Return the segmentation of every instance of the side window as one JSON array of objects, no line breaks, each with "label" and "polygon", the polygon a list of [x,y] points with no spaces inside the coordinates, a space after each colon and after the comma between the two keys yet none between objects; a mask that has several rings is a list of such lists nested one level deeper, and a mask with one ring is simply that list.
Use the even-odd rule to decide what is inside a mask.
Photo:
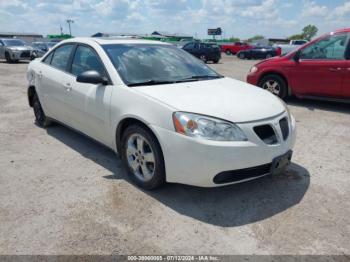
[{"label": "side window", "polygon": [[67,67],[67,64],[72,50],[74,46],[75,45],[63,45],[65,46],[58,47],[58,48],[54,50],[54,53],[52,58],[51,63],[52,66],[62,70],[65,71],[66,71]]},{"label": "side window", "polygon": [[51,62],[54,52],[51,52],[43,61],[43,63],[47,64],[51,64]]},{"label": "side window", "polygon": [[194,47],[194,43],[190,43],[184,46],[186,47],[183,48],[188,49],[193,49]]},{"label": "side window", "polygon": [[106,74],[102,63],[97,55],[91,48],[84,46],[78,46],[75,53],[72,65],[72,74],[77,76],[78,75],[86,71],[93,70],[94,70],[100,73],[101,75],[106,76]]},{"label": "side window", "polygon": [[302,50],[300,56],[301,59],[321,59],[328,60],[326,59],[333,60],[341,60],[345,59],[345,51],[347,47],[348,39],[348,34],[340,34],[338,35],[334,35],[326,37],[322,39],[317,42],[310,45]]},{"label": "side window", "polygon": [[199,44],[197,43],[194,44],[194,49],[199,49]]}]

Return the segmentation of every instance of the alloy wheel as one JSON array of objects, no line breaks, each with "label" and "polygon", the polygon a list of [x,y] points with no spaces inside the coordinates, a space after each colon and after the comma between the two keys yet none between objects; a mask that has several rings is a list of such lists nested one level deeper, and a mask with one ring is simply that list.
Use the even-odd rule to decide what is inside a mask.
[{"label": "alloy wheel", "polygon": [[155,173],[155,156],[150,144],[145,137],[139,134],[133,134],[128,138],[127,143],[126,153],[127,159],[128,164],[135,176],[140,180],[144,182],[150,181],[153,177]]},{"label": "alloy wheel", "polygon": [[281,90],[280,86],[278,82],[274,80],[269,80],[267,81],[263,84],[262,88],[267,90],[276,95],[279,95],[280,94],[280,90]]}]

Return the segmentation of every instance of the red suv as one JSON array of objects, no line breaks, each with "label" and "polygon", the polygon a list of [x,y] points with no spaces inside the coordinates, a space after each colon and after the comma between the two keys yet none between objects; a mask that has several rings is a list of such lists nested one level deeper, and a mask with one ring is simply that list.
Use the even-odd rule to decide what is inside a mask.
[{"label": "red suv", "polygon": [[350,28],[336,31],[322,36],[313,41],[302,46],[297,50],[283,56],[272,58],[261,62],[252,67],[247,77],[247,82],[258,86],[268,90],[283,99],[290,95],[295,95],[300,98],[325,98],[328,100],[343,100],[350,101]]},{"label": "red suv", "polygon": [[247,50],[252,48],[252,46],[246,43],[240,42],[236,42],[233,44],[229,44],[221,45],[221,52],[224,52],[228,55],[234,55],[243,50]]}]

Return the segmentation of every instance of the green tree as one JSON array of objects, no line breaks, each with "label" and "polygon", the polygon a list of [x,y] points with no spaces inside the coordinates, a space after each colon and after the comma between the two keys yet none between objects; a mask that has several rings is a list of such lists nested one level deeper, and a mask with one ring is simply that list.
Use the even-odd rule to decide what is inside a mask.
[{"label": "green tree", "polygon": [[230,42],[239,42],[240,40],[240,38],[234,37],[233,36],[228,39]]},{"label": "green tree", "polygon": [[253,42],[259,40],[264,39],[266,38],[262,35],[256,35],[252,37],[247,40],[249,42]]},{"label": "green tree", "polygon": [[304,38],[310,41],[317,33],[318,32],[318,28],[316,26],[312,25],[308,25],[304,27],[302,31],[302,36],[303,34]]},{"label": "green tree", "polygon": [[297,34],[293,35],[287,38],[290,40],[298,40],[303,39],[306,37],[302,34]]}]

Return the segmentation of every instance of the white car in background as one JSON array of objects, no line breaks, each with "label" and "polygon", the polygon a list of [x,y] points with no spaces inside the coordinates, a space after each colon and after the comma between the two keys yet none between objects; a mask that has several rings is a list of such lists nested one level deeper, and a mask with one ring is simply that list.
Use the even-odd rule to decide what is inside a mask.
[{"label": "white car in background", "polygon": [[290,43],[288,44],[278,44],[273,46],[281,48],[281,55],[287,54],[293,51],[294,51],[301,46],[309,42],[306,40],[290,40]]},{"label": "white car in background", "polygon": [[269,174],[281,173],[290,162],[295,136],[295,122],[284,103],[277,97],[266,91],[240,81],[221,76],[202,62],[186,52],[169,44],[160,42],[140,40],[116,40],[97,38],[76,38],[61,42],[42,58],[31,62],[28,68],[28,92],[29,104],[33,107],[36,121],[39,126],[47,126],[53,121],[60,122],[89,136],[119,153],[131,177],[136,184],[147,189],[151,189],[161,186],[165,181],[208,187],[230,184],[249,180]]}]

